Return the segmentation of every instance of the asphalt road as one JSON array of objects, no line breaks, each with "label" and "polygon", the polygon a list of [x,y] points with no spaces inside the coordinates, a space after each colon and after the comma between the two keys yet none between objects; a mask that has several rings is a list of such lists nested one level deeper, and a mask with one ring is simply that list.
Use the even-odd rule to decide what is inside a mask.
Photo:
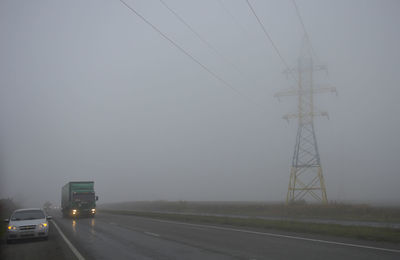
[{"label": "asphalt road", "polygon": [[[100,213],[93,219],[63,219],[58,212],[52,212],[55,221],[58,226],[85,259],[295,259],[375,259],[400,259],[400,245],[381,243],[376,243],[335,238],[288,233],[276,231],[263,231],[232,227],[189,224],[130,216]],[[50,230],[50,236],[48,241],[30,241],[7,245],[2,244],[2,259],[37,259],[28,257],[40,252],[39,259],[74,259],[64,240],[52,224]],[[384,248],[398,250],[397,252],[383,250]],[[52,257],[46,256],[46,250]],[[360,245],[365,247],[353,246]]]}]

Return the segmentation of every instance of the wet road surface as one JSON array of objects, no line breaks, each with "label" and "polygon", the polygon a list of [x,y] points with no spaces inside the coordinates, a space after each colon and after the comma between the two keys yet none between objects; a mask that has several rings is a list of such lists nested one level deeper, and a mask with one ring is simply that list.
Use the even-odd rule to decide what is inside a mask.
[{"label": "wet road surface", "polygon": [[[400,259],[400,245],[396,244],[370,242],[328,237],[305,235],[275,231],[264,231],[233,227],[192,224],[168,221],[132,216],[100,213],[94,218],[70,219],[62,218],[59,212],[55,211],[50,213],[58,226],[85,259],[288,259],[292,258],[301,259]],[[28,242],[11,245],[2,245],[1,249],[6,249],[6,253],[1,255],[3,259],[74,259],[72,254],[55,228],[53,223],[50,227],[50,234],[49,241]],[[41,249],[45,253],[47,249],[52,257],[29,258],[25,256],[26,253],[39,252]],[[381,248],[394,249],[394,251],[385,250]],[[358,247],[353,245],[363,245],[367,247]],[[41,252],[38,256],[43,256],[46,254]],[[327,243],[322,241],[332,241]]]},{"label": "wet road surface", "polygon": [[[100,213],[93,219],[63,219],[56,216],[55,220],[61,228],[74,243],[85,257],[89,259],[287,259],[291,258],[306,259],[400,259],[400,251],[392,252],[334,244],[327,244],[314,241],[264,235],[256,232],[252,233],[240,232],[241,228],[223,229],[217,229],[204,226],[152,219],[132,216]],[[376,243],[370,243],[351,240],[339,240],[335,241],[353,244],[360,244],[377,247],[400,249],[399,245]],[[280,232],[277,234],[300,236],[297,234],[290,234]],[[321,237],[307,236],[312,239],[321,239]]]}]

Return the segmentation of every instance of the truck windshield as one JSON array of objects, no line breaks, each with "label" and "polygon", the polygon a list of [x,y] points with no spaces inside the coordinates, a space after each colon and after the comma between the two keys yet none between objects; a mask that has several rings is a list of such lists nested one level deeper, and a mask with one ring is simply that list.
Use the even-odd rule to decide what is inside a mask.
[{"label": "truck windshield", "polygon": [[42,219],[46,218],[42,210],[25,210],[23,211],[18,211],[13,214],[11,218],[11,220],[15,221],[22,220]]},{"label": "truck windshield", "polygon": [[85,194],[79,193],[78,194],[74,194],[73,197],[74,201],[89,201],[87,202],[95,201],[95,197],[94,194],[90,194],[84,193]]}]

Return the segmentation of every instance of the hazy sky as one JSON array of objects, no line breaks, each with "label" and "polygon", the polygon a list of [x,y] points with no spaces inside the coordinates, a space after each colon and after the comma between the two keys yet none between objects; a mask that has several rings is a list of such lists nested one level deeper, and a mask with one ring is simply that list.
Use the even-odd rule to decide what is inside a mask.
[{"label": "hazy sky", "polygon": [[[239,91],[240,95],[214,78],[136,16],[118,0],[21,1],[1,0],[0,8],[0,197],[13,197],[30,206],[41,206],[47,199],[58,205],[62,185],[69,181],[93,180],[101,202],[136,200],[250,200],[283,201],[286,195],[297,124],[282,120],[282,115],[296,110],[296,98],[283,98],[280,102],[273,96],[277,92],[296,85],[282,73],[285,67],[261,30],[245,1],[211,0],[203,1],[163,0],[223,55],[223,59],[206,46],[158,1],[125,0],[134,8],[192,55]],[[400,29],[400,1],[297,0],[298,5],[319,61],[328,67],[330,76],[318,75],[315,84],[336,86],[339,96],[330,94],[318,95],[315,102],[319,109],[329,111],[330,119],[321,118],[314,121],[329,200],[400,203],[400,171],[398,165],[400,157]],[[300,52],[303,33],[292,2],[288,0],[263,1],[252,0],[251,3],[285,59],[291,66],[295,66]]]}]

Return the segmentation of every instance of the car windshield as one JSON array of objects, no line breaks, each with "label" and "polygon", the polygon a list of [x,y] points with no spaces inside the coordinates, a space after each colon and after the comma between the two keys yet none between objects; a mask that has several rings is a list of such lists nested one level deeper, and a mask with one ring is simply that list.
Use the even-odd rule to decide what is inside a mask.
[{"label": "car windshield", "polygon": [[39,210],[26,210],[22,211],[18,211],[13,214],[11,218],[11,220],[15,221],[22,220],[42,219],[45,218],[43,211]]}]

